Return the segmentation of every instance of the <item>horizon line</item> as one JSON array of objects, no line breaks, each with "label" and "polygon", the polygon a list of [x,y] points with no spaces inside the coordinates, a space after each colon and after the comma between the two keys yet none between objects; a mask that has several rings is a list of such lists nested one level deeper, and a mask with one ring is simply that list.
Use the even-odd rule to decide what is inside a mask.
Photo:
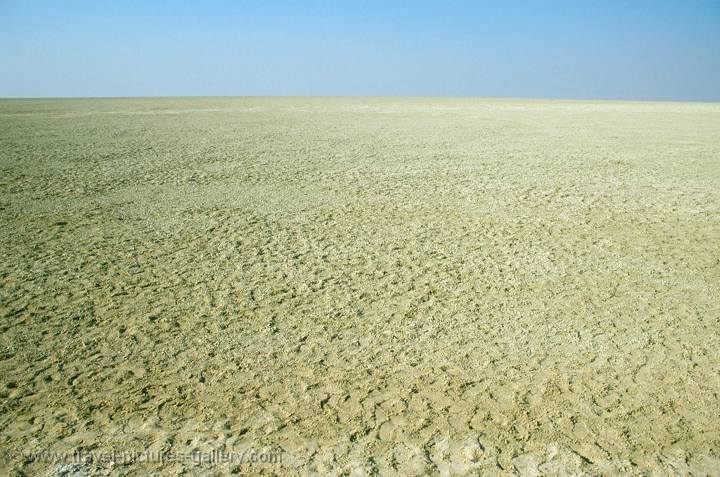
[{"label": "horizon line", "polygon": [[182,99],[221,98],[237,98],[258,99],[267,98],[304,99],[377,98],[416,99],[460,99],[494,101],[516,101],[581,102],[616,102],[639,103],[700,103],[715,104],[720,103],[720,99],[640,99],[606,98],[558,97],[488,96],[442,95],[273,95],[146,95],[90,96],[0,96],[0,101],[25,100],[98,100],[137,99]]}]

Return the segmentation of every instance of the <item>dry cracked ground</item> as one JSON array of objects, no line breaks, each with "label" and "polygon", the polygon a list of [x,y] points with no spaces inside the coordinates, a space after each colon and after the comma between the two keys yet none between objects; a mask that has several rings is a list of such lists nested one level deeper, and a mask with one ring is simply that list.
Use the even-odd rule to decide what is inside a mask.
[{"label": "dry cracked ground", "polygon": [[462,99],[362,98],[194,98],[188,99],[0,100],[0,446],[2,475],[86,476],[91,475],[720,475],[720,104],[507,101]]}]

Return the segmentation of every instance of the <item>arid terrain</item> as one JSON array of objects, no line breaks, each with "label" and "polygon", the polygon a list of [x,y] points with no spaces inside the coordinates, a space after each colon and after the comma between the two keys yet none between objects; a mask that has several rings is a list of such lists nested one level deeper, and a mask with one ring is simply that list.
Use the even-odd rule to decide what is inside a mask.
[{"label": "arid terrain", "polygon": [[[271,475],[720,475],[720,103],[655,103],[407,98],[169,98],[149,99],[1,100],[0,118],[0,476]],[[149,453],[150,458],[102,459],[112,453]],[[213,451],[226,457],[197,462]]]}]

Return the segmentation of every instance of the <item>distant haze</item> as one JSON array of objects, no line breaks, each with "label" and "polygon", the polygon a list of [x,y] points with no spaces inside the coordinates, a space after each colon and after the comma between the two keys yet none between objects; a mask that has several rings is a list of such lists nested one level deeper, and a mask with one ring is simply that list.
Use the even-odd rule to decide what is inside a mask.
[{"label": "distant haze", "polygon": [[0,97],[234,95],[384,95],[720,101],[720,1],[491,1],[355,1],[210,1],[198,2],[124,1],[120,2],[0,0]]}]

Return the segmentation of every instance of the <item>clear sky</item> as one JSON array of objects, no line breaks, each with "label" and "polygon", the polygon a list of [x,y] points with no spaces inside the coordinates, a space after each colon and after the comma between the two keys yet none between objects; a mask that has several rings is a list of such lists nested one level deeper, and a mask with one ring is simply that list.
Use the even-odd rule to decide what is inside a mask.
[{"label": "clear sky", "polygon": [[222,95],[400,95],[720,101],[720,0],[554,1],[392,1],[217,1],[0,0],[0,97]]}]

